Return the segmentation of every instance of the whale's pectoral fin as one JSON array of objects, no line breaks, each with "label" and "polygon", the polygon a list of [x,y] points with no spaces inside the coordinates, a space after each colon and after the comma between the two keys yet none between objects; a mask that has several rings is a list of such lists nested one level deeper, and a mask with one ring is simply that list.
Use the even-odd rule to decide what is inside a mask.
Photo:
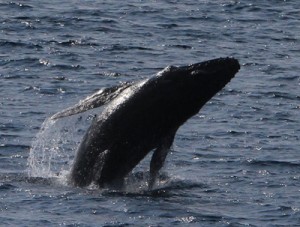
[{"label": "whale's pectoral fin", "polygon": [[125,89],[132,85],[133,84],[129,82],[125,82],[120,85],[108,88],[104,88],[82,100],[77,104],[74,106],[61,111],[55,114],[51,117],[52,120],[73,115],[84,112],[91,109],[99,107],[105,104],[113,99]]},{"label": "whale's pectoral fin", "polygon": [[163,165],[170,148],[173,142],[175,136],[176,130],[175,133],[172,133],[164,139],[162,143],[154,152],[151,160],[150,167],[150,173],[149,186],[149,190],[153,188],[154,185],[160,169],[161,169]]}]

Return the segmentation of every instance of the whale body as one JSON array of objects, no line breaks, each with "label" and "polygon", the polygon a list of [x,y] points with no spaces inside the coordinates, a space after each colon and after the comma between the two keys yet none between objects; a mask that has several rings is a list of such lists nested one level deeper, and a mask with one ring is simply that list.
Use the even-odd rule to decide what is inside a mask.
[{"label": "whale body", "polygon": [[181,67],[169,66],[148,79],[135,82],[129,82],[113,87],[103,89],[88,97],[72,107],[53,115],[52,120],[76,114],[107,104],[102,113],[95,117],[80,144],[70,174],[70,181],[76,186],[82,187],[94,183],[102,187],[119,188],[123,186],[124,179],[131,171],[149,152],[154,151],[150,164],[150,171],[149,188],[153,187],[156,178],[165,160],[178,128],[194,115],[218,92],[233,78],[240,68],[239,62],[233,58],[220,58]]}]

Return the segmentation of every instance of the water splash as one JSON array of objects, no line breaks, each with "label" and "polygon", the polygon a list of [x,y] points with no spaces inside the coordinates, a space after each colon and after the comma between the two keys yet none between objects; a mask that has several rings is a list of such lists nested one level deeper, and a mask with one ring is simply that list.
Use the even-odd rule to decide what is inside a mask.
[{"label": "water splash", "polygon": [[65,175],[69,172],[74,156],[79,139],[77,138],[80,130],[77,123],[73,123],[75,118],[70,118],[62,120],[53,120],[49,118],[43,122],[40,130],[32,144],[28,160],[28,173],[29,177],[35,177],[50,178]]}]

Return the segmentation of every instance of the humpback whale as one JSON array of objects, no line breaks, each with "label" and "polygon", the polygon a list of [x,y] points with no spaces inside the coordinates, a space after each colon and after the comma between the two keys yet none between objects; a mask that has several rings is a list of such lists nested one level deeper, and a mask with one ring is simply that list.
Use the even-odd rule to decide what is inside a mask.
[{"label": "humpback whale", "polygon": [[135,82],[128,82],[112,87],[103,89],[91,95],[74,106],[53,115],[52,120],[80,113],[107,104],[102,113],[95,117],[85,134],[78,148],[70,174],[70,180],[73,185],[81,187],[87,186],[93,182],[101,187],[119,188],[123,186],[124,179],[132,170],[149,152],[154,151],[150,163],[150,177],[148,182],[149,190],[154,186],[156,179],[171,146],[178,128],[194,115],[218,92],[233,78],[240,68],[238,60],[231,58],[220,58],[180,67],[168,66],[154,76],[144,80]]}]

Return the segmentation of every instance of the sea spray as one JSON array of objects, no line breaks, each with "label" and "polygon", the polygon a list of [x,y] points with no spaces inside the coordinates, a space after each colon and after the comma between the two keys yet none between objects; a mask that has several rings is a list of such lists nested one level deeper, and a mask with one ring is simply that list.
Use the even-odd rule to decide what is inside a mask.
[{"label": "sea spray", "polygon": [[72,162],[74,158],[75,152],[82,135],[84,130],[81,130],[82,126],[81,118],[73,117],[65,118],[61,120],[53,120],[49,118],[44,121],[41,128],[32,144],[28,160],[28,175],[31,177],[35,177],[50,178],[59,176],[64,174],[70,170]]}]

